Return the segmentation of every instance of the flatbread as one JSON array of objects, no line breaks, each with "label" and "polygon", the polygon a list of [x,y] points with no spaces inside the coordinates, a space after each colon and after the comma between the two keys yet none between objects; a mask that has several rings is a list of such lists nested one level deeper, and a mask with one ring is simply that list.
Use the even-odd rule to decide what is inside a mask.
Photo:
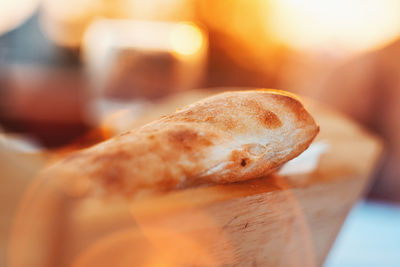
[{"label": "flatbread", "polygon": [[135,196],[143,192],[154,193],[206,183],[230,183],[264,176],[269,174],[286,162],[298,155],[308,147],[320,129],[312,117],[295,96],[279,90],[250,90],[223,93],[202,100],[179,110],[175,113],[152,122],[142,127],[127,132],[85,150],[72,154],[48,170],[45,175],[60,177],[72,185],[77,184],[87,194],[97,195],[114,194]]}]

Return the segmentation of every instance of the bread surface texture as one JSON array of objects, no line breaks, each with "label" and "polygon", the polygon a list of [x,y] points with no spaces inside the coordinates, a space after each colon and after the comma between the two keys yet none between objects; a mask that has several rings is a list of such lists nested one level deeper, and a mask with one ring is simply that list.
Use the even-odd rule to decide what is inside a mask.
[{"label": "bread surface texture", "polygon": [[207,183],[225,183],[241,181],[267,175],[286,162],[298,155],[308,147],[320,129],[312,117],[296,97],[281,91],[264,89],[244,91],[227,92],[210,97],[187,106],[170,115],[163,117],[144,126],[122,134],[90,148],[72,154],[49,169],[47,175],[58,176],[72,182],[85,185],[85,192],[96,195],[117,193],[132,196],[142,192],[161,192],[193,185]]}]

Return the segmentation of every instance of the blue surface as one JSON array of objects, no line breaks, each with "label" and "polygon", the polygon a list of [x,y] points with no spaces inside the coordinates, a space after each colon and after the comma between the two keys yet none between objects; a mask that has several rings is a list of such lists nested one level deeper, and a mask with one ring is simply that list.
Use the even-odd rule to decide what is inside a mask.
[{"label": "blue surface", "polygon": [[377,202],[364,202],[355,206],[355,207],[349,215],[338,237],[324,266],[327,267],[356,267],[360,266],[365,267],[400,267],[400,206],[385,204]]}]

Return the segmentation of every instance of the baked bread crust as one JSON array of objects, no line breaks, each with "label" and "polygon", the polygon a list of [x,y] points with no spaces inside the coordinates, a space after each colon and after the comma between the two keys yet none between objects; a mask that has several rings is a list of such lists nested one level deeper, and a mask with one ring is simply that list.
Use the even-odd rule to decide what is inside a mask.
[{"label": "baked bread crust", "polygon": [[60,176],[70,183],[84,184],[85,192],[91,195],[101,195],[116,192],[135,197],[142,192],[153,193],[204,183],[224,183],[241,181],[267,175],[289,160],[297,156],[308,147],[320,129],[311,116],[295,96],[282,91],[264,89],[221,93],[197,102],[179,110],[175,113],[152,122],[140,128],[122,134],[88,149],[72,154],[48,170],[47,175]]}]

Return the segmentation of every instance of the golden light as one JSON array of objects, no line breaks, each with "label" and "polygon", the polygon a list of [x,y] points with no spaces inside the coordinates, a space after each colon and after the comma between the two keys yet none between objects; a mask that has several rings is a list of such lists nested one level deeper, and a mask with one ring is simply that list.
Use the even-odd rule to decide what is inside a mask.
[{"label": "golden light", "polygon": [[194,25],[190,24],[183,23],[178,25],[171,31],[170,38],[170,44],[173,51],[179,54],[186,55],[192,55],[197,53],[201,49],[204,44],[204,40],[203,35],[199,28]]},{"label": "golden light", "polygon": [[267,23],[272,31],[272,35],[279,41],[296,48],[305,49],[323,49],[328,47],[340,50],[357,51],[365,50],[373,48],[388,42],[400,34],[400,1],[396,0],[282,0],[278,1],[269,1],[270,15]]}]

